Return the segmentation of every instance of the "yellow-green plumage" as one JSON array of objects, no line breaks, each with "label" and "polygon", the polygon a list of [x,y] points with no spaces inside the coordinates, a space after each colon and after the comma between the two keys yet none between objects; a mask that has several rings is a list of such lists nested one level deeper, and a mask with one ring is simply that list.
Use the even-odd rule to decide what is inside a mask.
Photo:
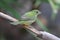
[{"label": "yellow-green plumage", "polygon": [[36,19],[38,15],[39,14],[41,13],[37,10],[33,10],[31,11],[30,11],[21,16],[21,21],[10,23],[14,25],[23,24],[28,24],[29,25],[36,21]]}]

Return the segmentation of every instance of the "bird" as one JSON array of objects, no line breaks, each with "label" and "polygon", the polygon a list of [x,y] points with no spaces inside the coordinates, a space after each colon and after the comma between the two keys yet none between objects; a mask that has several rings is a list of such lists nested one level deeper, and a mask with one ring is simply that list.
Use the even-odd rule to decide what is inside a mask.
[{"label": "bird", "polygon": [[26,25],[30,25],[35,22],[38,15],[42,13],[38,10],[33,10],[28,12],[27,12],[23,15],[21,16],[21,20],[20,21],[12,22],[10,23],[14,25],[22,24]]}]

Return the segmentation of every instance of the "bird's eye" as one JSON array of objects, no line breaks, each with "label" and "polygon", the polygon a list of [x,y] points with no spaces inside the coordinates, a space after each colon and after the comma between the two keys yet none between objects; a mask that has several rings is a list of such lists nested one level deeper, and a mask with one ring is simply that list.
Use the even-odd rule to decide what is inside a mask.
[{"label": "bird's eye", "polygon": [[35,12],[38,13],[38,11]]}]

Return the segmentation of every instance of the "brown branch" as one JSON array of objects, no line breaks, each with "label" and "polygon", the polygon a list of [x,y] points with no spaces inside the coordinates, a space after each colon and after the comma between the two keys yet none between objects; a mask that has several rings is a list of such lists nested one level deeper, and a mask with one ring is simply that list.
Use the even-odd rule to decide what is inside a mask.
[{"label": "brown branch", "polygon": [[18,21],[18,20],[12,17],[1,12],[0,13],[0,17],[2,17],[9,20],[14,22],[17,21]]}]

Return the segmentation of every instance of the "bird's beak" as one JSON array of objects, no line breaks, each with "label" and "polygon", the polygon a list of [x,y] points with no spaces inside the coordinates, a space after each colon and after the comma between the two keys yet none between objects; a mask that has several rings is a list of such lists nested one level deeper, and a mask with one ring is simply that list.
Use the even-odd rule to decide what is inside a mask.
[{"label": "bird's beak", "polygon": [[41,14],[40,10],[38,14],[38,15]]}]

